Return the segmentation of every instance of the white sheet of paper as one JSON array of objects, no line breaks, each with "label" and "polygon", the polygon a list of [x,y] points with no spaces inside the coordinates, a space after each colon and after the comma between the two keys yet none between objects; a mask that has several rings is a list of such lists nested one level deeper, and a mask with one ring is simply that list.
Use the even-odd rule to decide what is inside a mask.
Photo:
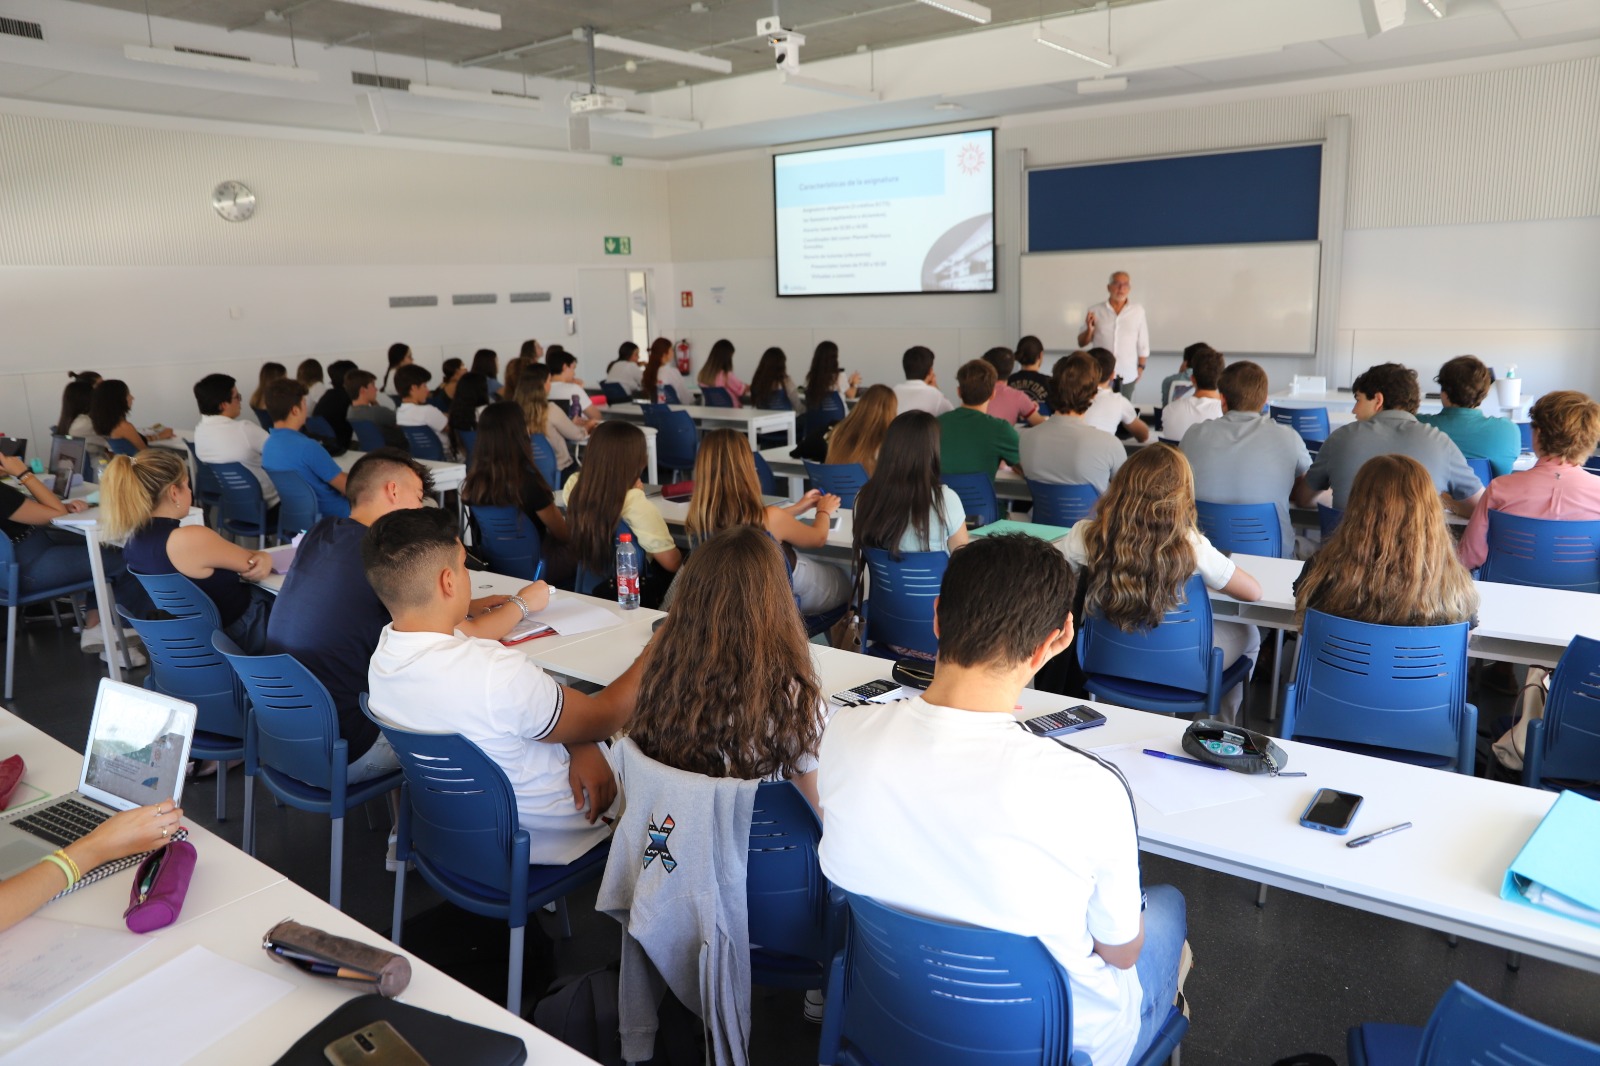
[{"label": "white sheet of paper", "polygon": [[291,982],[224,958],[197,945],[130,984],[105,997],[0,1058],[0,1066],[48,1063],[53,1066],[167,1066],[188,1061],[293,990]]},{"label": "white sheet of paper", "polygon": [[1229,803],[1262,795],[1262,791],[1243,774],[1191,766],[1142,754],[1145,747],[1189,758],[1164,738],[1150,741],[1089,749],[1121,770],[1138,799],[1163,814],[1169,815]]},{"label": "white sheet of paper", "polygon": [[549,626],[562,636],[576,635],[618,625],[620,621],[612,612],[597,604],[586,602],[587,597],[575,596],[562,596],[553,599],[545,609],[531,614],[530,619]]},{"label": "white sheet of paper", "polygon": [[0,1030],[16,1030],[108,971],[151,941],[125,930],[109,930],[35,916],[8,930],[0,939]]}]

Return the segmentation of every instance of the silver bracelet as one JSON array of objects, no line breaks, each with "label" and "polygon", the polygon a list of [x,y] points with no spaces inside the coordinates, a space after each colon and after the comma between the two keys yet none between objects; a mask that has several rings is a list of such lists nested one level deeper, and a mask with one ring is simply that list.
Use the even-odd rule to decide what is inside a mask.
[{"label": "silver bracelet", "polygon": [[518,606],[521,611],[523,620],[526,620],[531,613],[525,601],[518,595],[511,595],[507,599]]}]

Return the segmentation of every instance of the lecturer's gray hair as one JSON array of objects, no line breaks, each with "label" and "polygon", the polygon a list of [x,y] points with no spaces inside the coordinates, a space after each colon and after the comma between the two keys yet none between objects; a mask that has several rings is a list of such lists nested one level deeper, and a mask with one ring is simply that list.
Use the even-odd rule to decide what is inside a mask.
[{"label": "lecturer's gray hair", "polygon": [[1124,270],[1118,270],[1113,272],[1112,272],[1108,279],[1108,283],[1114,283],[1116,277],[1121,276],[1127,277],[1131,285],[1131,274]]}]

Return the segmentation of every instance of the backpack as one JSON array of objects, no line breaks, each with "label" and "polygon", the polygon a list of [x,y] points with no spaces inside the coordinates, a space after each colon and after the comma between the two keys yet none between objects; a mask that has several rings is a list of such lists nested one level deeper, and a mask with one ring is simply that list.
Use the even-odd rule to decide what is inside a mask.
[{"label": "backpack", "polygon": [[537,1027],[577,1051],[606,1066],[624,1066],[620,1048],[618,1004],[618,966],[614,964],[608,967],[569,977],[560,978],[552,984],[550,992],[534,1006],[533,1021]]}]

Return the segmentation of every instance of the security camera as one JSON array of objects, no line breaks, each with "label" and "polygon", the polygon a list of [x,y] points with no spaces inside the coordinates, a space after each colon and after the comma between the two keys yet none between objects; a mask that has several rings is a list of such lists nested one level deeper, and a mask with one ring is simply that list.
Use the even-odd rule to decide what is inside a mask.
[{"label": "security camera", "polygon": [[776,67],[781,71],[797,72],[799,68],[799,49],[805,43],[806,37],[798,32],[784,29],[777,17],[759,19],[757,23],[758,35],[764,36],[774,50]]}]

